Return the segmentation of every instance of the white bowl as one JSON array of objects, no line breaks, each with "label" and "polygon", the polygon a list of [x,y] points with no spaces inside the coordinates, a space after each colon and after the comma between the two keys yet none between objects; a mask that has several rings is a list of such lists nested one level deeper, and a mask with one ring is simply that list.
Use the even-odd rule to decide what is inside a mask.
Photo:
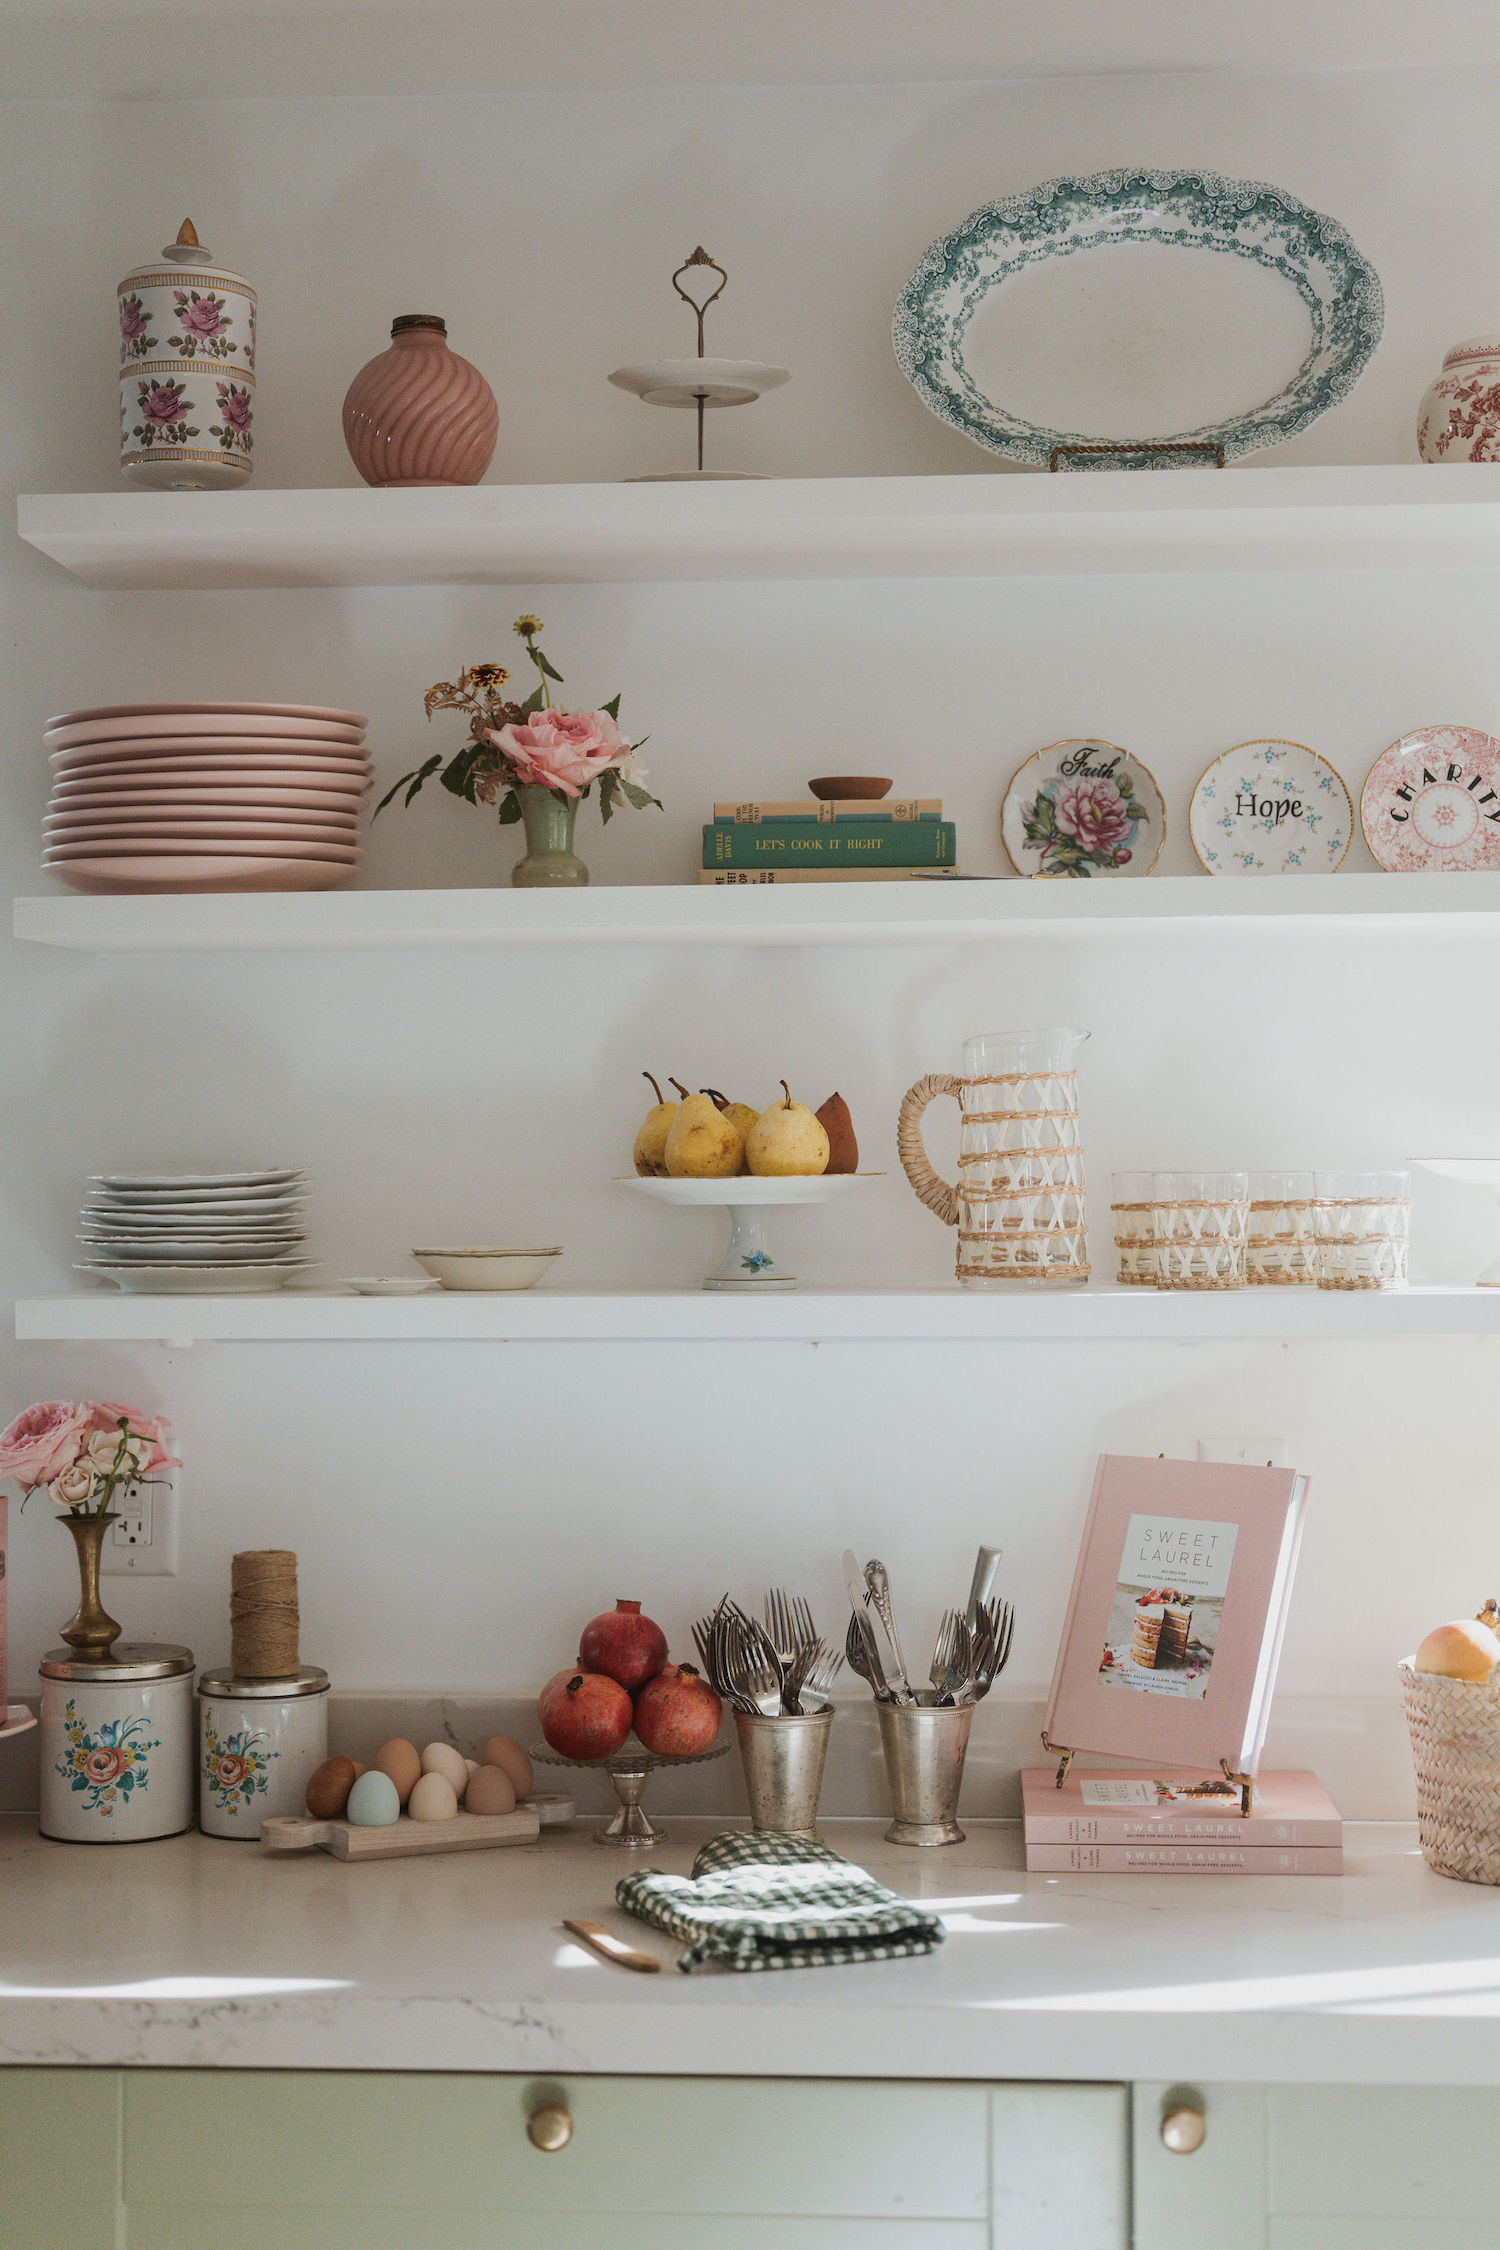
[{"label": "white bowl", "polygon": [[497,1248],[415,1249],[412,1254],[423,1268],[446,1289],[479,1292],[518,1291],[534,1286],[551,1260],[561,1255],[560,1245],[548,1248]]}]

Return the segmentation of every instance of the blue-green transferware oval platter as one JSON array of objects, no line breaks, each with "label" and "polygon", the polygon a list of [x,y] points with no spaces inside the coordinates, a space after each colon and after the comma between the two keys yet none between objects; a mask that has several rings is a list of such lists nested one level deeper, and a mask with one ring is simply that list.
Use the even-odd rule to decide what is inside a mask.
[{"label": "blue-green transferware oval platter", "polygon": [[[1163,468],[1234,458],[1296,436],[1351,391],[1381,339],[1384,307],[1380,280],[1341,224],[1274,186],[1200,172],[1137,169],[1058,179],[982,207],[928,250],[898,299],[893,322],[894,352],[903,372],[934,415],[991,452],[1039,467]],[[1169,435],[1140,432],[1141,444],[1100,444],[1098,433],[1053,429],[1022,418],[986,392],[965,363],[966,336],[974,316],[1010,279],[1048,260],[1126,242],[1216,252],[1253,261],[1294,287],[1307,314],[1311,336],[1301,362],[1279,391],[1248,410]]]}]

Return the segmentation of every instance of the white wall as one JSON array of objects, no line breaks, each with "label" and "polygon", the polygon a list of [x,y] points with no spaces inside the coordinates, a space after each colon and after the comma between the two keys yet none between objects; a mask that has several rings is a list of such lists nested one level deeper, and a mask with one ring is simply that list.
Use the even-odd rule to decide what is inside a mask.
[{"label": "white wall", "polygon": [[[1386,284],[1387,340],[1352,400],[1271,461],[1407,460],[1417,397],[1453,337],[1494,326],[1493,75],[1184,78],[509,101],[12,106],[4,121],[0,445],[17,490],[113,486],[113,282],[191,215],[263,291],[260,482],[353,483],[337,427],[341,391],[398,310],[437,309],[501,396],[498,479],[613,478],[680,459],[689,422],[648,412],[601,381],[618,360],[688,343],[665,277],[699,239],[732,270],[721,346],[787,361],[789,389],[713,427],[726,463],[794,474],[988,470],[990,461],[925,414],[889,356],[888,308],[924,245],[983,198],[1071,168],[1156,160],[1273,179],[1344,220]],[[182,1577],[119,1594],[129,1625],[224,1655],[228,1553],[285,1542],[302,1554],[306,1651],[345,1684],[523,1689],[567,1657],[578,1622],[619,1593],[642,1595],[675,1635],[723,1588],[786,1578],[837,1617],[839,1548],[883,1552],[913,1612],[961,1587],[976,1538],[1000,1539],[1023,1620],[1010,1679],[1018,1695],[1048,1678],[1093,1453],[1195,1431],[1288,1438],[1317,1487],[1282,1679],[1290,1693],[1385,1695],[1394,1659],[1429,1624],[1490,1592],[1496,1362],[1485,1345],[1392,1347],[202,1347],[192,1353],[4,1346],[0,1404],[101,1391],[170,1410],[188,1459]],[[566,1283],[691,1282],[714,1254],[715,1220],[651,1210],[614,1187],[641,1109],[643,1065],[766,1100],[783,1072],[813,1101],[840,1086],[885,1186],[785,1225],[804,1275],[828,1282],[937,1284],[953,1248],[895,1170],[894,1110],[911,1078],[954,1065],[963,1034],[1032,1020],[1091,1025],[1082,1086],[1091,1166],[1395,1161],[1417,1150],[1492,1154],[1499,1091],[1490,940],[1230,937],[922,951],[94,960],[5,944],[1,1256],[13,1295],[65,1287],[82,1177],[109,1167],[305,1163],[328,1274],[388,1268],[421,1237],[563,1240]],[[682,881],[714,795],[796,792],[812,771],[867,766],[948,798],[969,870],[999,870],[998,796],[1015,764],[1056,736],[1098,731],[1146,759],[1174,821],[1163,871],[1187,872],[1186,795],[1210,756],[1252,733],[1307,740],[1357,783],[1386,742],[1427,719],[1500,726],[1492,573],[874,586],[546,589],[535,597],[570,685],[593,699],[622,686],[668,812],[579,830],[597,881]],[[529,590],[135,596],[91,594],[4,535],[3,878],[35,891],[44,717],[65,706],[172,693],[326,700],[368,709],[379,767],[393,776],[435,737],[419,711],[427,682],[498,648]],[[443,796],[377,825],[363,883],[504,882],[515,845]],[[34,1506],[13,1539],[12,1689],[25,1689],[70,1602],[71,1550]],[[1420,1185],[1417,1260],[1427,1276],[1466,1279],[1500,1248],[1500,1213],[1466,1191]]]}]

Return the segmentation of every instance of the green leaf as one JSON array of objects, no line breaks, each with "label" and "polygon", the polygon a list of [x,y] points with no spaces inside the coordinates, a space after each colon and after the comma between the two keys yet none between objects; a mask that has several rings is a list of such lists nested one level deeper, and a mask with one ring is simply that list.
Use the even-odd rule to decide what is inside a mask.
[{"label": "green leaf", "polygon": [[475,776],[477,765],[489,755],[488,746],[471,741],[458,751],[442,771],[440,778],[443,788],[471,803],[475,803]]},{"label": "green leaf", "polygon": [[541,650],[533,645],[530,650],[531,655],[539,670],[548,678],[561,684],[563,677],[545,656]]},{"label": "green leaf", "polygon": [[613,699],[600,707],[611,719],[618,721],[618,717],[621,698],[621,694],[617,692]]},{"label": "green leaf", "polygon": [[522,809],[516,792],[513,787],[501,800],[498,809],[498,818],[501,825],[510,825],[518,823],[522,817]]},{"label": "green leaf", "polygon": [[525,716],[529,717],[544,706],[544,690],[539,686],[525,700],[519,707]]},{"label": "green leaf", "polygon": [[1125,806],[1128,817],[1137,822],[1149,825],[1150,816],[1147,808],[1139,802],[1133,799]]},{"label": "green leaf", "polygon": [[661,802],[648,791],[638,784],[621,777],[621,787],[629,803],[637,809],[644,809],[648,806],[654,806],[658,809],[663,809]]},{"label": "green leaf", "polygon": [[613,813],[620,784],[620,778],[617,769],[609,768],[599,775],[601,823],[607,825]]},{"label": "green leaf", "polygon": [[[398,779],[376,807],[372,818],[377,817],[408,783],[413,783],[419,787],[421,778],[433,769],[430,763],[427,767],[420,769],[412,769]],[[440,757],[436,762],[441,763]]]},{"label": "green leaf", "polygon": [[1116,786],[1120,795],[1127,799],[1132,796],[1134,789],[1134,782],[1128,773],[1122,771],[1114,777]]},{"label": "green leaf", "polygon": [[1029,817],[1036,822],[1043,834],[1051,835],[1056,833],[1056,823],[1055,806],[1048,796],[1039,793],[1033,803]]}]

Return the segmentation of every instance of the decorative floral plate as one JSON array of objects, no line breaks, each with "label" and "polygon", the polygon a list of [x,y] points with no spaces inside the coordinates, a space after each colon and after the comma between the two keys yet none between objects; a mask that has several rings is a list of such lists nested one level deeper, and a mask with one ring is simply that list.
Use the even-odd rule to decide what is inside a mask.
[{"label": "decorative floral plate", "polygon": [[1116,745],[1090,738],[1063,740],[1033,755],[1014,773],[1002,804],[1001,829],[1006,851],[1020,875],[1044,877],[1143,876],[1152,872],[1165,838],[1165,807],[1155,780],[1138,759]]},{"label": "decorative floral plate", "polygon": [[1331,764],[1305,745],[1264,737],[1238,745],[1215,760],[1199,780],[1190,804],[1189,827],[1194,850],[1205,869],[1216,877],[1335,872],[1349,852],[1354,826],[1353,804],[1347,785]]},{"label": "decorative floral plate", "polygon": [[1434,726],[1410,732],[1391,745],[1371,767],[1361,795],[1361,821],[1370,850],[1383,869],[1398,872],[1500,869],[1500,742],[1480,730],[1458,726]]},{"label": "decorative floral plate", "polygon": [[1147,468],[1199,465],[1218,448],[1226,460],[1293,437],[1348,394],[1377,346],[1383,326],[1382,284],[1340,223],[1273,186],[1205,173],[1141,169],[1057,179],[979,209],[928,250],[897,302],[893,324],[894,353],[905,374],[932,413],[992,452],[1046,468],[1058,451],[1099,444],[1101,433],[1050,428],[1022,418],[988,394],[972,368],[971,323],[997,290],[1046,261],[1116,244],[1140,244],[1222,253],[1251,261],[1289,283],[1301,299],[1311,327],[1306,352],[1284,384],[1260,404],[1181,432],[1138,430],[1139,449],[1111,449],[1072,466]]}]

